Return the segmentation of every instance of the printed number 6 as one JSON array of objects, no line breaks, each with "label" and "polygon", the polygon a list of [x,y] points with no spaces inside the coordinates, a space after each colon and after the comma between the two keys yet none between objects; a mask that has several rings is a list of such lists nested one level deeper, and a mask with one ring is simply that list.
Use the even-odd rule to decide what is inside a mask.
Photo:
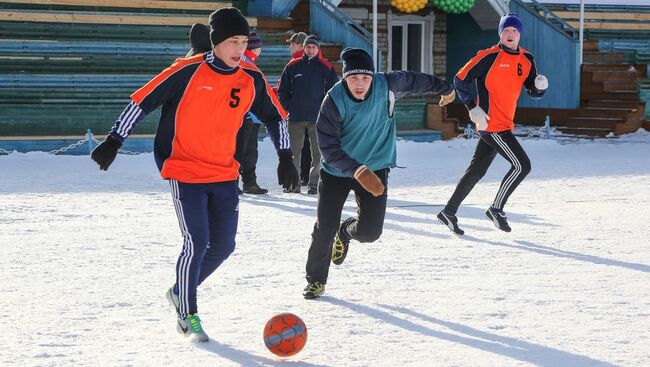
[{"label": "printed number 6", "polygon": [[523,72],[522,70],[522,66],[519,62],[518,64],[517,71],[518,76],[522,76]]},{"label": "printed number 6", "polygon": [[231,90],[231,96],[232,100],[229,103],[229,104],[231,108],[235,108],[239,106],[240,101],[240,97],[237,95],[240,91],[240,89],[238,88],[234,88],[232,89]]}]

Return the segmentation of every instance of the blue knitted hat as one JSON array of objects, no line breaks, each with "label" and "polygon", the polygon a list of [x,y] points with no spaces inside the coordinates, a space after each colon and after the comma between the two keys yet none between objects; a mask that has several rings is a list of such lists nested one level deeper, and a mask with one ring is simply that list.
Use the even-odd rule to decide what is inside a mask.
[{"label": "blue knitted hat", "polygon": [[500,35],[505,28],[509,27],[513,27],[517,29],[522,34],[523,25],[520,19],[517,14],[510,13],[501,17],[498,28],[498,34]]}]

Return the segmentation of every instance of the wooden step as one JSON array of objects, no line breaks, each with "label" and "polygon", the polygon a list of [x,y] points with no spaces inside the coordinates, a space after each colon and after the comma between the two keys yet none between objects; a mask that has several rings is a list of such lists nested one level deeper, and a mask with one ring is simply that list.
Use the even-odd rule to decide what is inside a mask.
[{"label": "wooden step", "polygon": [[618,80],[610,80],[608,81],[604,81],[603,91],[609,92],[610,91],[632,91],[636,92],[638,89],[638,84],[636,80],[626,80],[622,81]]},{"label": "wooden step", "polygon": [[442,139],[447,140],[455,137],[462,133],[462,131],[459,126],[459,120],[455,118],[447,118],[447,107],[441,107],[437,104],[429,103],[431,104],[427,104],[427,128],[442,132]]},{"label": "wooden step", "polygon": [[600,128],[609,129],[613,131],[617,130],[619,124],[624,124],[626,120],[622,118],[610,117],[571,117],[567,119],[566,126],[573,128]]},{"label": "wooden step", "polygon": [[591,80],[596,81],[619,80],[634,80],[640,77],[642,75],[637,71],[595,71],[588,73],[592,73]]},{"label": "wooden step", "polygon": [[583,79],[580,85],[580,89],[581,93],[600,93],[604,92],[604,83],[602,82],[594,82],[589,80]]},{"label": "wooden step", "polygon": [[584,40],[583,45],[583,52],[595,52],[599,51],[599,41],[597,40]]},{"label": "wooden step", "polygon": [[618,100],[622,100],[639,101],[640,96],[638,91],[609,91],[601,93],[591,92],[587,92],[581,93],[580,100],[592,100],[599,99]]},{"label": "wooden step", "polygon": [[613,130],[605,128],[581,128],[561,127],[556,128],[563,133],[568,134],[580,136],[597,137],[605,137],[611,133],[613,133]]},{"label": "wooden step", "polygon": [[639,109],[644,107],[645,103],[640,101],[615,100],[610,100],[599,98],[601,99],[595,99],[587,100],[583,102],[582,107],[590,107],[613,108],[628,108]]},{"label": "wooden step", "polygon": [[626,119],[629,114],[639,111],[634,108],[613,108],[591,107],[585,107],[578,109],[576,117],[613,117]]},{"label": "wooden step", "polygon": [[637,70],[636,66],[625,64],[582,64],[582,72],[597,71],[628,71],[631,67]]},{"label": "wooden step", "polygon": [[285,32],[293,29],[293,19],[261,18],[257,18],[257,32],[273,33],[280,32]]},{"label": "wooden step", "polygon": [[342,50],[342,45],[338,44],[322,44],[321,47],[323,57],[331,62],[338,61],[340,58],[340,54]]},{"label": "wooden step", "polygon": [[624,54],[619,52],[583,52],[583,64],[620,64],[624,63]]}]

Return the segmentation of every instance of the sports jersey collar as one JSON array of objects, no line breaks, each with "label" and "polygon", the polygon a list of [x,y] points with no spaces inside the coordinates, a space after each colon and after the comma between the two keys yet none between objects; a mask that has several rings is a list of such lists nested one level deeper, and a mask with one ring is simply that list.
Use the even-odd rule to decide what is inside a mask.
[{"label": "sports jersey collar", "polygon": [[514,51],[505,46],[500,43],[499,42],[498,46],[500,49],[509,54],[516,55],[520,54],[520,51],[519,46],[516,51],[515,49]]},{"label": "sports jersey collar", "polygon": [[215,56],[213,51],[209,51],[204,55],[206,63],[210,66],[211,69],[221,74],[229,75],[235,73],[239,68],[239,66],[234,67],[230,67],[223,62],[222,60]]}]

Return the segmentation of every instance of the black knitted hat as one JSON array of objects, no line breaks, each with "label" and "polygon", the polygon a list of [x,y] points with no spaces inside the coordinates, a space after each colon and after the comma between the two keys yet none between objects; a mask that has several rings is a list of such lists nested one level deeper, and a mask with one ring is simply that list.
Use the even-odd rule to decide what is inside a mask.
[{"label": "black knitted hat", "polygon": [[211,29],[210,36],[213,45],[215,46],[227,39],[234,36],[242,35],[248,37],[250,32],[249,24],[246,19],[238,9],[233,7],[221,8],[212,13],[209,18],[209,24]]},{"label": "black knitted hat", "polygon": [[251,31],[249,35],[248,44],[247,49],[252,50],[252,49],[261,48],[263,45],[262,41],[260,37],[257,32],[253,31]]},{"label": "black knitted hat", "polygon": [[361,74],[374,75],[374,64],[372,58],[368,52],[360,48],[353,48],[347,47],[342,52],[340,56],[343,63],[343,78],[353,74]]},{"label": "black knitted hat", "polygon": [[317,36],[313,35],[309,35],[303,42],[303,46],[305,46],[308,44],[312,44],[319,48],[320,48],[320,42]]},{"label": "black knitted hat", "polygon": [[192,27],[190,31],[189,37],[191,48],[186,57],[188,57],[204,53],[210,51],[212,47],[210,39],[210,31],[209,27],[203,24],[199,23],[195,23]]}]

